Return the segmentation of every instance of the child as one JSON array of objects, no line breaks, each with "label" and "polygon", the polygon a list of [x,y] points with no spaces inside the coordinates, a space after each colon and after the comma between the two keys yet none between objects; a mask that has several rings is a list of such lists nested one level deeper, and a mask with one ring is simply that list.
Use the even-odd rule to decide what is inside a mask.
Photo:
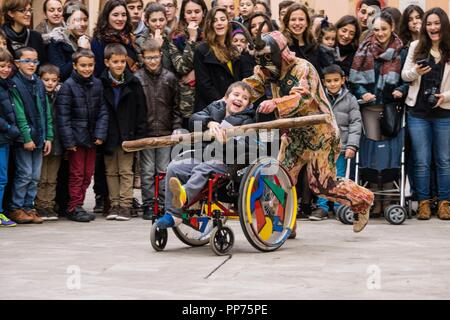
[{"label": "child", "polygon": [[[167,169],[166,176],[166,182],[169,186],[166,194],[165,205],[166,214],[156,222],[159,229],[163,229],[172,227],[178,225],[181,221],[182,207],[190,200],[196,197],[206,184],[211,173],[227,173],[227,167],[224,160],[228,156],[224,155],[222,159],[215,156],[214,160],[210,160],[205,162],[200,162],[196,159],[185,159],[171,162]],[[224,132],[220,125],[224,121],[233,126],[243,125],[253,123],[254,113],[253,108],[250,103],[252,89],[246,84],[242,82],[236,82],[229,87],[223,99],[212,103],[203,110],[194,114],[190,120],[190,126],[192,130],[196,123],[200,123],[203,131],[209,129],[218,141],[223,141]],[[242,149],[234,147],[229,150],[240,150]],[[240,155],[233,154],[235,160]],[[234,143],[240,140],[234,140],[230,143]],[[230,149],[225,146],[225,150]]]},{"label": "child", "polygon": [[[12,56],[5,48],[1,48],[0,51],[0,227],[11,227],[16,226],[16,223],[7,218],[4,214],[3,207],[3,200],[5,188],[8,181],[8,165],[10,145],[20,136],[20,132],[16,125],[15,117],[13,107],[8,93],[11,85],[8,79],[12,70]],[[31,221],[32,219],[25,215],[24,219]]]},{"label": "child", "polygon": [[96,153],[96,146],[101,146],[107,137],[108,123],[108,112],[103,95],[103,89],[101,81],[93,76],[95,61],[94,53],[90,50],[80,49],[72,55],[74,72],[63,84],[56,99],[58,129],[63,147],[68,153],[69,163],[69,192],[70,198],[67,211],[67,219],[78,222],[88,222],[95,219],[95,215],[87,212],[82,206],[84,202],[86,191],[90,184],[94,172]]},{"label": "child", "polygon": [[319,44],[320,44],[320,50],[324,52],[329,57],[330,61],[334,60],[335,62],[338,58],[336,47],[336,43],[337,29],[332,23],[328,22],[328,17],[322,20],[320,27],[317,30],[316,36]]},{"label": "child", "polygon": [[3,49],[7,50],[7,37],[5,33],[1,28],[0,31],[0,48]]},{"label": "child", "polygon": [[[35,205],[38,212],[43,219],[51,221],[58,220],[58,216],[54,208],[55,204],[58,171],[61,163],[63,151],[61,147],[57,130],[54,130],[54,139],[51,153],[43,159],[40,182],[39,181]],[[39,71],[40,78],[44,84],[46,93],[47,100],[51,107],[53,123],[56,124],[56,112],[55,103],[57,90],[59,86],[60,72],[58,67],[50,64],[46,64],[41,67]]]},{"label": "child", "polygon": [[134,153],[125,153],[121,146],[123,141],[143,138],[147,132],[147,108],[143,89],[138,79],[126,68],[127,54],[126,48],[120,44],[108,44],[105,49],[105,64],[107,68],[100,77],[103,83],[105,101],[108,107],[109,117],[108,135],[104,147],[104,157],[106,172],[106,177],[111,207],[106,219],[124,221],[130,220],[133,197],[133,167]]},{"label": "child", "polygon": [[[152,39],[148,39],[142,46],[142,56],[144,63],[144,67],[135,74],[140,81],[143,87],[145,95],[147,107],[147,116],[148,130],[145,136],[150,137],[170,135],[175,131],[182,128],[182,120],[178,102],[178,81],[175,75],[162,67],[161,61],[162,57],[161,48],[156,40]],[[151,209],[154,199],[154,180],[155,174],[165,172],[170,161],[171,147],[156,149],[140,151],[141,179],[141,187],[143,206],[144,211],[143,218],[149,221],[152,216]],[[162,182],[159,189],[161,197],[164,202],[164,185]]]},{"label": "child", "polygon": [[[336,164],[337,177],[345,177],[346,171],[346,160],[354,158],[358,149],[362,130],[362,121],[358,103],[355,97],[345,88],[345,73],[338,65],[330,65],[323,70],[323,83],[326,89],[326,93],[329,100],[338,125],[340,130],[341,142],[342,147],[341,152]],[[326,219],[328,215],[328,209],[327,200],[323,198],[319,198],[317,202],[318,209],[314,210],[309,220],[317,221]],[[339,206],[336,202],[334,205],[335,211]]]},{"label": "child", "polygon": [[232,34],[232,44],[237,47],[237,48],[241,54],[247,50],[248,41],[244,34],[244,31],[241,29],[236,29]]},{"label": "child", "polygon": [[27,215],[31,218],[33,223],[40,223],[44,222],[34,207],[34,203],[41,172],[43,157],[49,155],[52,147],[53,133],[53,124],[50,106],[46,98],[44,85],[35,73],[39,64],[38,53],[34,48],[26,47],[16,51],[17,60],[15,62],[18,71],[12,79],[13,85],[11,92],[13,100],[17,124],[20,131],[23,145],[15,148],[15,174],[12,186],[12,199],[10,207],[10,218],[19,223],[31,222],[22,218]]},{"label": "child", "polygon": [[253,14],[256,3],[256,0],[240,0],[239,3],[239,16],[238,21],[245,24],[252,14]]}]

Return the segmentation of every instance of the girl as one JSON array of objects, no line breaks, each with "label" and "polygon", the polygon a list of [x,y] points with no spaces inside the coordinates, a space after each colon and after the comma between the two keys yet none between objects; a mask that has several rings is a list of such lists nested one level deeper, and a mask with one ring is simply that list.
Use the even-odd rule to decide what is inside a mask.
[{"label": "girl", "polygon": [[50,42],[49,35],[52,30],[58,27],[65,27],[63,16],[63,5],[61,0],[45,0],[43,4],[43,10],[45,18],[35,29],[37,31],[41,34],[43,39],[46,44]]},{"label": "girl", "polygon": [[399,35],[403,42],[404,46],[409,48],[411,42],[419,40],[421,27],[422,25],[422,20],[424,13],[423,9],[416,5],[410,5],[404,10],[401,21],[400,26],[400,31]]}]

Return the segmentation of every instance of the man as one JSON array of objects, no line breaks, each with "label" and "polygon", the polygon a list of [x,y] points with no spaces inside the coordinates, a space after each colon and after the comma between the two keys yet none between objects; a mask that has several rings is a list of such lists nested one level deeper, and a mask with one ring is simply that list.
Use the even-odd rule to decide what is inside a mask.
[{"label": "man", "polygon": [[144,9],[144,5],[142,0],[126,0],[126,6],[130,16],[132,25],[133,27],[133,34],[137,37],[141,36],[146,30],[147,28],[142,18]]},{"label": "man", "polygon": [[360,24],[361,28],[363,32],[367,30],[370,27],[368,26],[370,18],[374,17],[374,16],[378,10],[379,13],[381,6],[380,1],[378,0],[362,0],[357,7],[357,18]]},{"label": "man", "polygon": [[226,8],[230,20],[234,20],[235,16],[235,11],[234,0],[217,0],[215,5],[218,6]]}]

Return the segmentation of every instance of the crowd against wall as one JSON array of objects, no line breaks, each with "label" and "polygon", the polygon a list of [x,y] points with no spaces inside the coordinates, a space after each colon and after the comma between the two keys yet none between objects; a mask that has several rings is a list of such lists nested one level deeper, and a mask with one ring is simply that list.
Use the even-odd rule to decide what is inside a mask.
[{"label": "crowd against wall", "polygon": [[[249,47],[249,39],[278,29],[287,40],[288,47],[299,58],[307,60],[317,70],[340,130],[342,149],[336,165],[338,176],[345,176],[347,160],[356,158],[362,135],[374,141],[383,141],[395,134],[382,129],[380,117],[388,104],[405,111],[407,169],[413,197],[419,204],[416,218],[427,221],[434,213],[442,220],[450,220],[450,25],[448,15],[438,7],[425,12],[418,6],[410,5],[402,12],[392,7],[381,7],[379,0],[360,0],[354,15],[347,15],[333,22],[323,15],[316,15],[306,6],[295,1],[285,0],[279,2],[279,20],[272,19],[270,8],[264,0],[240,0],[236,9],[233,0],[215,0],[210,11],[203,0],[159,0],[144,7],[142,0],[108,0],[101,11],[93,34],[88,34],[89,10],[79,1],[46,0],[42,8],[33,8],[30,0],[3,0],[0,33],[0,226],[57,220],[61,215],[78,222],[90,222],[100,213],[109,220],[127,221],[141,213],[144,219],[151,219],[154,196],[155,175],[166,170],[171,160],[171,149],[167,147],[131,153],[124,152],[121,147],[123,141],[177,134],[183,129],[190,130],[190,119],[207,110],[223,99],[232,84],[253,75],[257,63]],[[300,218],[324,221],[333,210],[333,204],[311,194],[306,176],[302,170],[298,179]],[[95,209],[83,209],[86,192],[94,177]],[[380,215],[390,202],[379,198],[372,208],[372,216]],[[32,30],[31,23],[35,10],[43,10],[45,19]],[[260,102],[273,98],[271,88],[267,86],[264,98],[253,102],[251,108],[256,111]],[[141,189],[142,203],[133,196],[133,189]],[[261,116],[265,122],[275,118],[275,114]],[[204,129],[216,130],[215,124]],[[380,188],[392,188],[387,183]]]}]

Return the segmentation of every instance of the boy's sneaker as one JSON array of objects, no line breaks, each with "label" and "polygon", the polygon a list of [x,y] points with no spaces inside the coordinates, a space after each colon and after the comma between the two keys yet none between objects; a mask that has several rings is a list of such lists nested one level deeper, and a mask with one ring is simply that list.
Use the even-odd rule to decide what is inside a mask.
[{"label": "boy's sneaker", "polygon": [[131,218],[131,216],[130,212],[131,208],[120,207],[119,210],[118,217],[117,215],[116,220],[121,221],[129,221]]},{"label": "boy's sneaker", "polygon": [[44,221],[42,217],[41,217],[36,209],[28,209],[30,210],[26,210],[27,214],[33,217],[32,223],[38,224],[42,224]]},{"label": "boy's sneaker", "polygon": [[118,217],[119,213],[119,206],[113,206],[110,210],[106,218],[106,220],[114,220]]},{"label": "boy's sneaker", "polygon": [[321,208],[318,208],[313,211],[309,218],[310,221],[320,221],[328,219],[328,212]]},{"label": "boy's sneaker", "polygon": [[34,219],[33,216],[29,215],[25,210],[21,209],[13,209],[15,210],[11,210],[8,215],[10,219],[14,221],[19,224],[32,223]]},{"label": "boy's sneaker", "polygon": [[57,212],[52,208],[48,208],[47,211],[47,220],[50,221],[57,221],[59,219],[58,216]]},{"label": "boy's sneaker", "polygon": [[13,221],[7,218],[4,214],[0,214],[0,227],[15,227],[17,224]]},{"label": "boy's sneaker", "polygon": [[174,227],[179,225],[182,221],[182,219],[178,217],[176,217],[169,213],[166,213],[163,217],[159,218],[156,222],[157,227],[160,229],[166,229]]},{"label": "boy's sneaker", "polygon": [[179,209],[183,207],[187,200],[186,192],[184,188],[178,178],[174,177],[171,177],[169,181],[169,188],[172,193],[172,203],[175,208]]},{"label": "boy's sneaker", "polygon": [[91,220],[90,216],[89,216],[81,211],[79,211],[75,210],[75,211],[67,213],[67,219],[77,222],[90,222]]}]

